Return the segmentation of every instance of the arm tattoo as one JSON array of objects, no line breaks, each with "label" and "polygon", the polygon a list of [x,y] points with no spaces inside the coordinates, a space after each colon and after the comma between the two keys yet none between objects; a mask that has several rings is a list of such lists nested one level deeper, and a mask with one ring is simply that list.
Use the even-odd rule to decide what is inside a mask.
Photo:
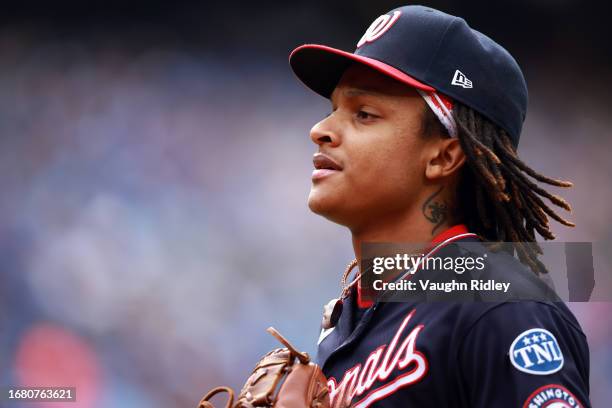
[{"label": "arm tattoo", "polygon": [[442,191],[443,187],[442,185],[440,188],[429,197],[427,199],[422,207],[422,212],[425,218],[433,224],[434,224],[431,234],[433,235],[437,228],[439,228],[447,219],[447,214],[448,210],[447,205],[444,201],[437,201],[433,199]]}]

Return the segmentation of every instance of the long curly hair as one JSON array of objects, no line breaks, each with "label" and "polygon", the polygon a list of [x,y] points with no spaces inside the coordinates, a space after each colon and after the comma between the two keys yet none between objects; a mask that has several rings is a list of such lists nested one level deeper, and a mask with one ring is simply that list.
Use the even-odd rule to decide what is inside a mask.
[{"label": "long curly hair", "polygon": [[[455,101],[453,113],[458,129],[458,138],[466,157],[466,163],[463,167],[457,194],[457,214],[473,233],[477,233],[486,242],[513,242],[513,249],[521,262],[529,267],[536,274],[548,272],[537,256],[542,253],[540,246],[536,243],[536,233],[548,241],[556,238],[550,230],[549,217],[564,225],[571,227],[576,225],[557,214],[543,199],[547,199],[556,206],[571,212],[570,204],[561,197],[550,193],[536,184],[533,180],[557,187],[572,187],[572,182],[547,177],[535,171],[521,160],[506,131],[472,109]],[[426,107],[423,119],[422,134],[427,137],[437,134],[448,137],[448,133],[430,109]]]}]

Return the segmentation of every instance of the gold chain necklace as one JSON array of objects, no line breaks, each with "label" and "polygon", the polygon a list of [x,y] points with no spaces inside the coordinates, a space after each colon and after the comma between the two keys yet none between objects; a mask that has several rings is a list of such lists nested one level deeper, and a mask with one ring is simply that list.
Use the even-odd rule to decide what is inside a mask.
[{"label": "gold chain necklace", "polygon": [[349,278],[351,272],[358,263],[357,259],[353,259],[347,266],[342,276],[341,283],[342,290],[339,298],[332,299],[324,306],[322,324],[323,329],[330,329],[336,325],[342,312],[343,306],[343,301],[348,295],[351,288],[357,283],[361,276],[361,270],[357,275],[355,279],[349,284],[347,284],[348,276]]}]

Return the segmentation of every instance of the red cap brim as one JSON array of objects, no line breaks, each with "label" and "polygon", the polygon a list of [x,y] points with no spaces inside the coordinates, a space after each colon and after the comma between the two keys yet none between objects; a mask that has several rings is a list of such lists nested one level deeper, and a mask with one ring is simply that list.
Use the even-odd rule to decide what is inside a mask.
[{"label": "red cap brim", "polygon": [[305,44],[294,49],[289,56],[290,65],[298,79],[315,92],[327,98],[330,97],[345,70],[351,63],[356,62],[370,67],[388,76],[413,87],[426,91],[435,91],[434,88],[421,82],[392,66],[378,60],[358,55],[323,45],[311,44]]}]

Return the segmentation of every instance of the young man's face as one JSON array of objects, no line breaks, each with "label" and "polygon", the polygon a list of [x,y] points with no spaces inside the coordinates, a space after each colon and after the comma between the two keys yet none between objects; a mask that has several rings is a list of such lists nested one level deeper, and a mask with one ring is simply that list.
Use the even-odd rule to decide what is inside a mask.
[{"label": "young man's face", "polygon": [[[314,158],[315,167],[308,203],[312,211],[353,230],[362,228],[373,222],[404,213],[415,205],[420,191],[426,182],[424,172],[426,161],[423,151],[429,140],[420,136],[422,115],[426,104],[412,87],[402,84],[365,66],[353,65],[345,72],[332,95],[332,113],[314,126],[311,131],[311,139],[319,146]],[[329,162],[326,156],[335,163]]]}]

